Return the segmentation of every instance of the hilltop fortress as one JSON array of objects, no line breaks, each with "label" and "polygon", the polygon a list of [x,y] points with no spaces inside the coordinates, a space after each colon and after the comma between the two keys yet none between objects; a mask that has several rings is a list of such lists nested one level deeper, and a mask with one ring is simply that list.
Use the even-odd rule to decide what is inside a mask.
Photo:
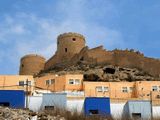
[{"label": "hilltop fortress", "polygon": [[68,32],[70,33],[65,33],[58,36],[57,39],[57,50],[53,56],[48,60],[46,61],[44,57],[38,55],[30,54],[32,55],[27,55],[21,58],[20,68],[19,73],[21,75],[36,75],[42,73],[48,73],[51,71],[58,71],[63,70],[72,66],[81,65],[93,66],[102,66],[111,65],[117,67],[117,66],[122,67],[136,69],[144,71],[144,72],[153,77],[158,79],[160,76],[160,60],[152,58],[145,57],[143,54],[138,51],[134,51],[133,49],[129,50],[128,49],[124,50],[120,50],[116,49],[111,51],[108,51],[101,46],[94,48],[90,49],[85,45],[86,41],[84,36],[80,34],[76,33],[74,33]]}]

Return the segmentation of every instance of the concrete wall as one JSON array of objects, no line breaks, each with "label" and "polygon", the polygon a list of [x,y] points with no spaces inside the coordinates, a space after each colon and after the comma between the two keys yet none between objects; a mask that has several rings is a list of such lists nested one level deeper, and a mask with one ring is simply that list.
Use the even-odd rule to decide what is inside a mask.
[{"label": "concrete wall", "polygon": [[44,95],[43,93],[41,108],[44,109],[45,109],[45,106],[54,106],[54,108],[62,109],[65,110],[66,109],[67,101],[67,97],[66,93],[45,93]]},{"label": "concrete wall", "polygon": [[42,100],[42,96],[29,96],[28,101],[28,106],[30,110],[37,112],[41,110],[42,108],[41,109]]},{"label": "concrete wall", "polygon": [[151,105],[150,101],[146,101],[142,100],[144,101],[128,101],[124,107],[124,111],[123,111],[125,116],[123,117],[129,116],[130,118],[134,118],[133,114],[138,113],[142,115],[140,116],[138,116],[142,119],[151,119],[151,113],[152,115],[151,109]]}]

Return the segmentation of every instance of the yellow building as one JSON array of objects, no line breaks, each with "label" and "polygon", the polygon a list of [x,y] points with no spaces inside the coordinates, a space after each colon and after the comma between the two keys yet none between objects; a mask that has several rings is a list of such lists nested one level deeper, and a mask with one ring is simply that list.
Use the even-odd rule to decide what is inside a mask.
[{"label": "yellow building", "polygon": [[[1,75],[0,78],[0,90],[21,90],[28,91],[28,94],[31,95],[33,93],[35,84],[33,77],[34,76],[20,75]],[[26,87],[27,85],[27,80],[28,82],[28,87]]]},{"label": "yellow building", "polygon": [[[58,75],[54,74],[56,75],[47,75],[39,77],[33,78],[33,76],[21,75],[1,75],[0,78],[0,90],[21,90],[28,91],[28,92],[31,96],[35,89],[48,90],[54,92],[61,92],[65,91],[72,92],[84,92],[84,97],[109,97],[112,99],[145,99],[160,100],[160,81],[145,81],[125,82],[99,82],[83,81],[83,74],[72,74]],[[27,81],[28,79],[28,87],[26,87]]]},{"label": "yellow building", "polygon": [[134,82],[83,82],[83,88],[85,95],[85,96],[90,97],[88,96],[95,97],[109,97],[115,99],[127,99],[134,98],[143,99],[147,99],[160,100],[160,81],[138,81]]},{"label": "yellow building", "polygon": [[81,91],[82,89],[83,75],[81,74],[67,74],[65,75],[49,75],[35,78],[36,84],[37,89],[43,89],[52,91],[56,92],[67,91]]}]

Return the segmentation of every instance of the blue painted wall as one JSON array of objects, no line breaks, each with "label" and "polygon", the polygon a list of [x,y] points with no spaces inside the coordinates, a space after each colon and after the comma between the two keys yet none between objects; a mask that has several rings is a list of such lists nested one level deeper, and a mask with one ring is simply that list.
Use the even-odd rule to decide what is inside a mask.
[{"label": "blue painted wall", "polygon": [[9,103],[9,107],[14,108],[24,108],[25,106],[25,92],[22,90],[0,90],[0,104],[3,103]]},{"label": "blue painted wall", "polygon": [[84,114],[87,115],[91,115],[90,110],[98,110],[98,114],[100,115],[104,115],[107,116],[111,115],[110,104],[110,99],[106,97],[101,98],[103,97],[86,97],[85,101],[84,102]]}]

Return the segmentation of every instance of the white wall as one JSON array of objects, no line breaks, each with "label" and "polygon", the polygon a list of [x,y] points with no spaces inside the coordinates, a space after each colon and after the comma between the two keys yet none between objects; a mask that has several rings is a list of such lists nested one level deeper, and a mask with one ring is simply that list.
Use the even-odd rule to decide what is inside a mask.
[{"label": "white wall", "polygon": [[[80,113],[83,112],[83,108],[84,100],[82,99],[71,99],[73,100],[68,99],[67,102],[67,110],[72,111],[72,112],[76,111]],[[33,96],[29,97],[29,109],[34,111],[36,112],[40,110],[42,103],[42,96]],[[123,112],[123,108],[125,104],[126,103],[111,103],[111,113],[114,118],[120,118]],[[153,117],[160,117],[160,106],[153,106]]]},{"label": "white wall", "polygon": [[29,105],[30,106],[28,106],[30,110],[37,112],[41,109],[42,100],[42,96],[30,96],[28,99]]},{"label": "white wall", "polygon": [[80,113],[84,111],[82,111],[83,107],[84,101],[85,100],[79,99],[75,100],[67,100],[67,110],[74,112],[79,112]]}]

